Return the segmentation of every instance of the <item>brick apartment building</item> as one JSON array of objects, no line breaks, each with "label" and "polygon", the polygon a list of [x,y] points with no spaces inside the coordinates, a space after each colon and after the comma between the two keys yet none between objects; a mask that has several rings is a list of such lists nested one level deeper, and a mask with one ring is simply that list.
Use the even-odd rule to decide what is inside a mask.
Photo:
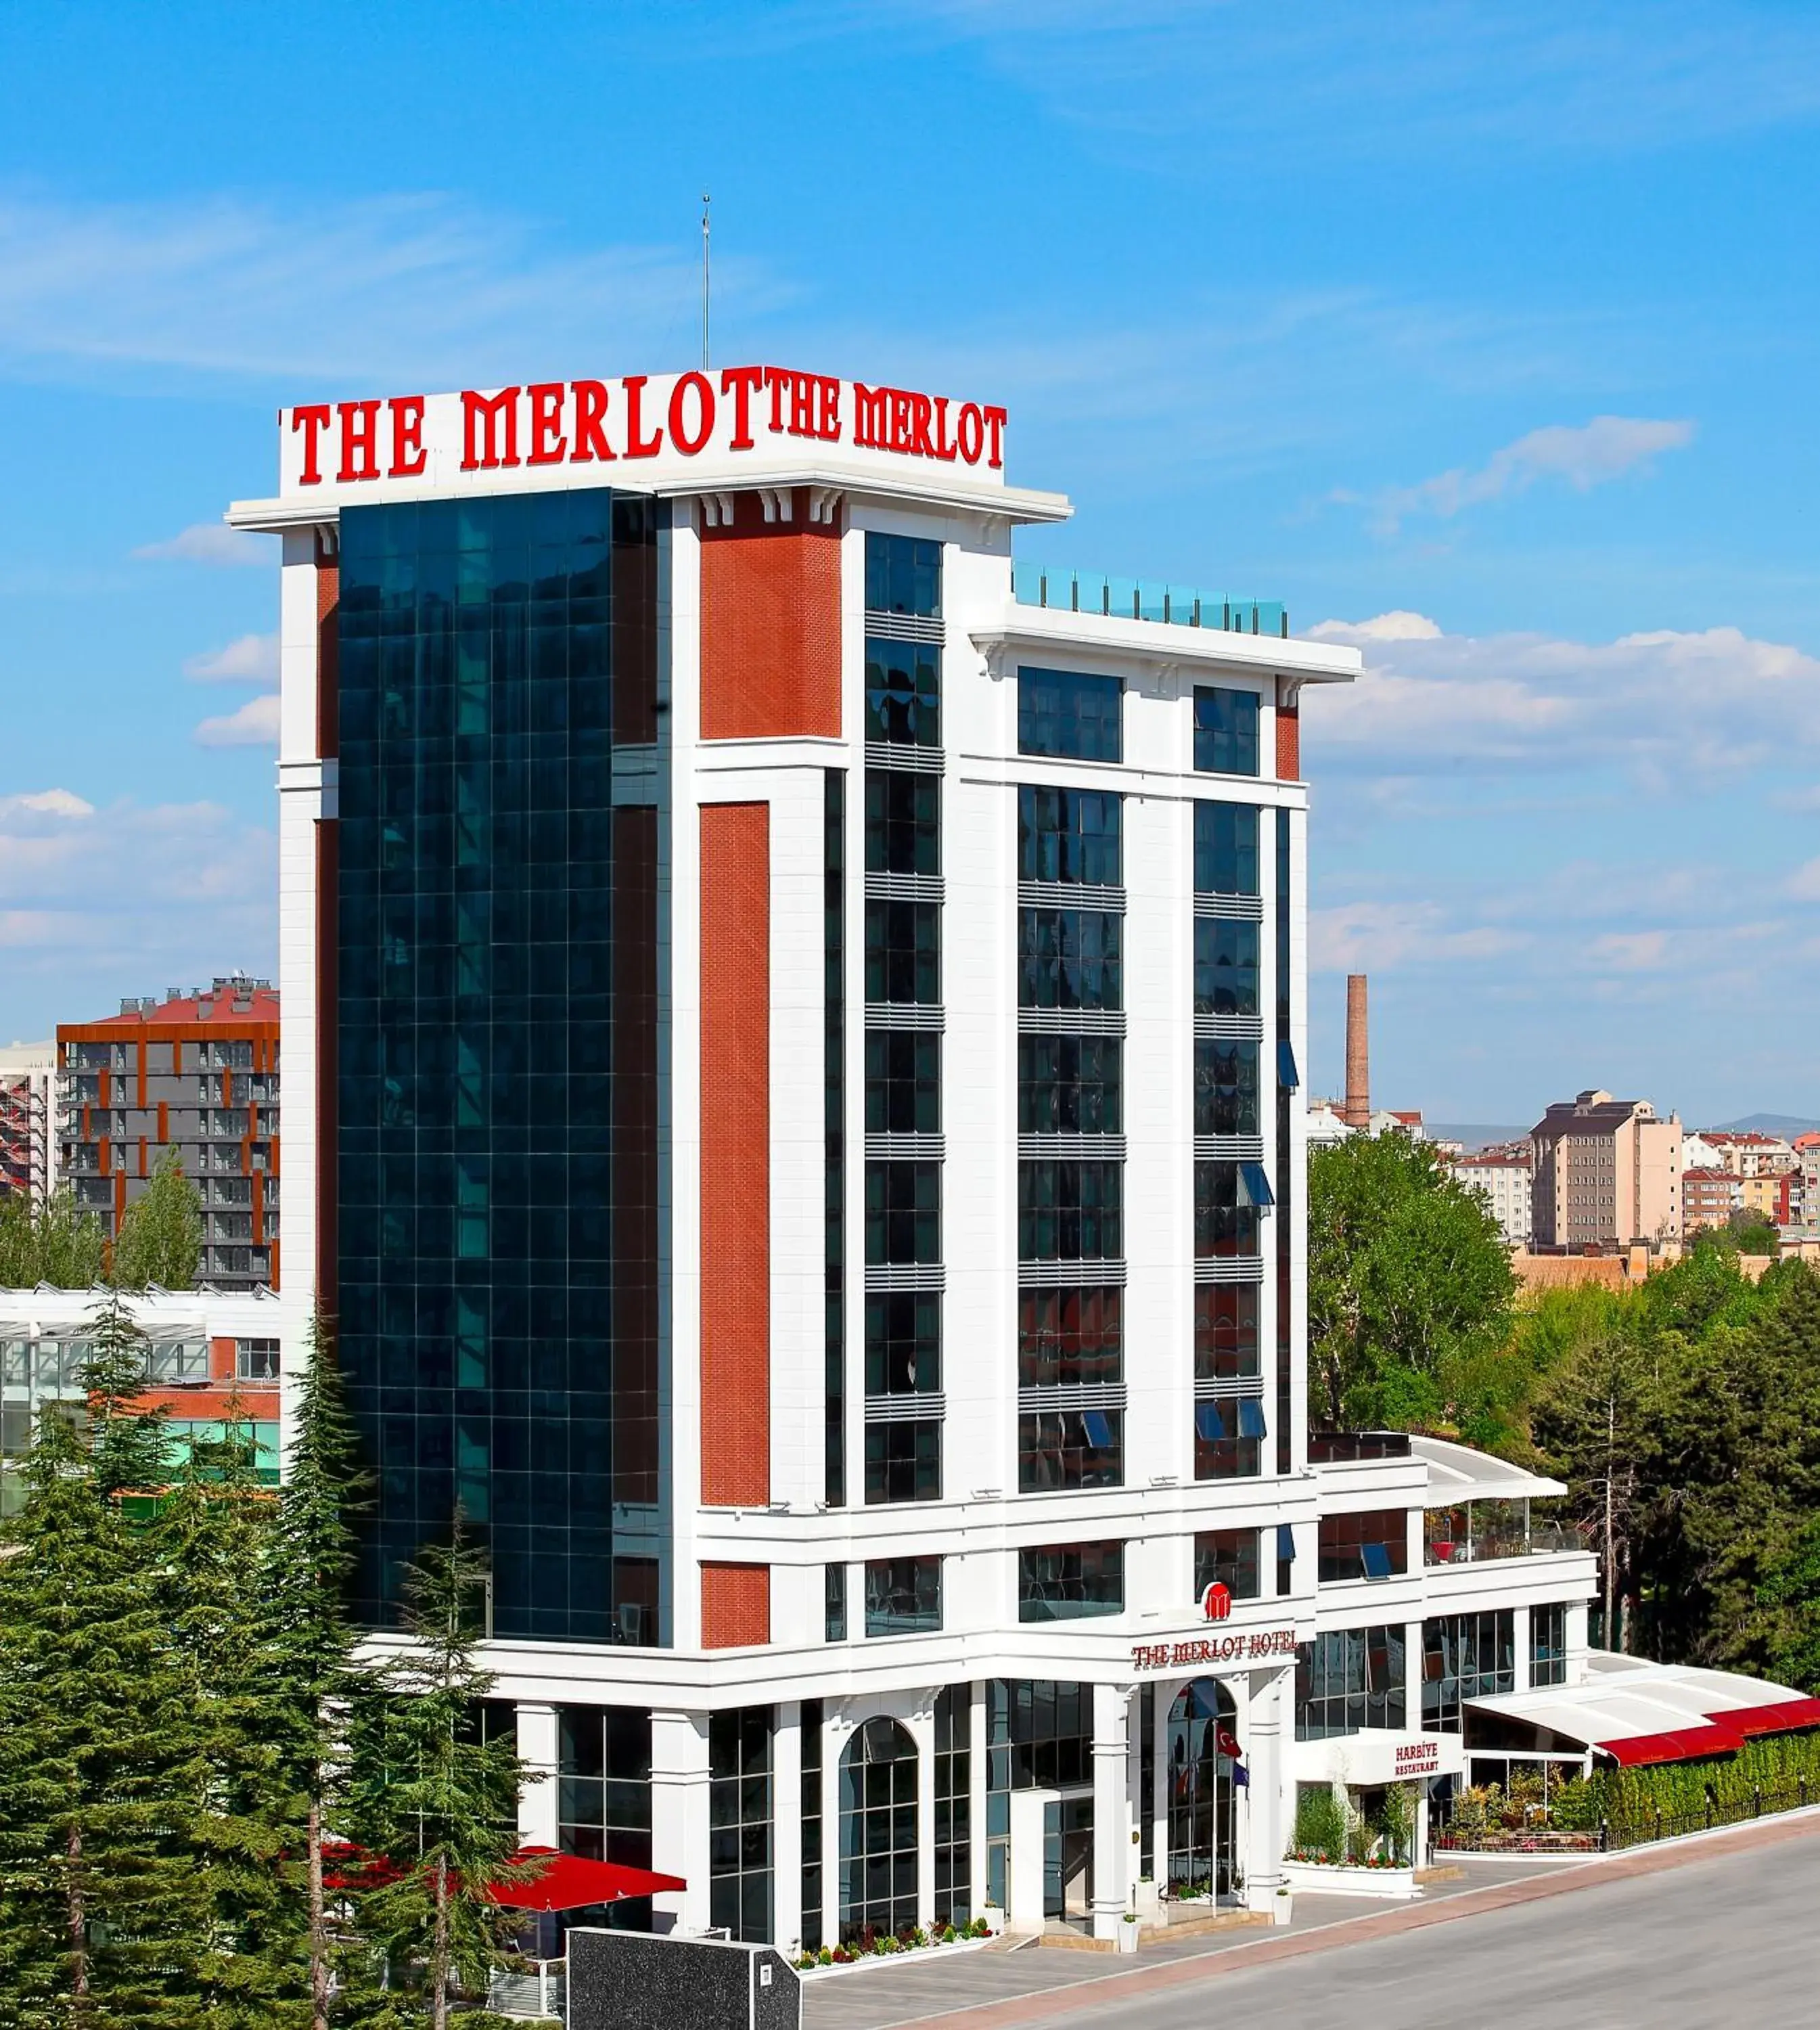
[{"label": "brick apartment building", "polygon": [[173,1151],[202,1195],[205,1238],[199,1280],[226,1291],[279,1285],[279,998],[268,982],[239,977],[215,980],[209,989],[169,990],[164,999],[124,999],[118,1015],[91,1023],[59,1025],[57,1034],[58,1161],[78,1203],[102,1214],[114,1235],[127,1209],[143,1192],[168,1151]]},{"label": "brick apartment building", "polygon": [[1683,1235],[1689,1236],[1703,1229],[1725,1228],[1734,1211],[1742,1209],[1744,1203],[1744,1181],[1730,1170],[1711,1166],[1699,1166],[1684,1171],[1681,1180]]},{"label": "brick apartment building", "polygon": [[1647,1101],[1616,1099],[1606,1091],[1589,1088],[1569,1102],[1553,1104],[1531,1133],[1535,1162],[1532,1207],[1533,1244],[1538,1250],[1606,1251],[1614,1248],[1680,1240],[1681,1231],[1681,1124],[1676,1115],[1662,1120]]},{"label": "brick apartment building", "polygon": [[41,1203],[50,1196],[57,1183],[56,1146],[51,1128],[54,1055],[52,1044],[17,1044],[0,1048],[0,1193],[22,1192]]}]

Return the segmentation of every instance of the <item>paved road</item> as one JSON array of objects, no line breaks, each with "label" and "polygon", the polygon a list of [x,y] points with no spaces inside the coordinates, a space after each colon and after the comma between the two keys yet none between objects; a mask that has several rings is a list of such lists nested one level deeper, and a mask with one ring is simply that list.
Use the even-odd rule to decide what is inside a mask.
[{"label": "paved road", "polygon": [[[1820,2021],[1820,1824],[1809,1824],[1743,1834],[1744,1844],[1696,1846],[1573,1872],[1576,1888],[1493,1909],[1472,1909],[1483,1898],[1462,1894],[1457,1920],[1361,1939],[1357,1924],[1303,1935],[1302,1898],[1294,1934],[1227,1935],[1234,1950],[1146,1952],[1136,1970],[1085,1955],[1055,1952],[971,1956],[949,1965],[885,1969],[807,1987],[806,2030],[865,2030],[913,2022],[953,2030],[1053,2024],[1067,2030],[1203,2030],[1213,2022],[1339,2023],[1349,2030],[1459,2030],[1462,2022],[1494,2023],[1499,2030],[1766,2030]],[[1369,1924],[1370,1931],[1441,1916],[1450,1896]],[[1523,1895],[1547,1886],[1540,1875],[1522,1884],[1506,1873],[1493,1878]],[[1327,1923],[1358,1911],[1322,1898]]]}]

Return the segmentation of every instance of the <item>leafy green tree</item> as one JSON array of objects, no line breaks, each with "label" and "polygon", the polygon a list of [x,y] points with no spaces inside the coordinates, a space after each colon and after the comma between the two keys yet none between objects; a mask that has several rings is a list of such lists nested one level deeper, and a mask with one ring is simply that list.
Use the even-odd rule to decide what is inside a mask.
[{"label": "leafy green tree", "polygon": [[126,1207],[113,1250],[113,1281],[125,1288],[142,1289],[154,1283],[169,1290],[186,1290],[193,1288],[200,1261],[203,1234],[200,1195],[195,1185],[186,1177],[174,1149],[162,1157],[144,1192]]},{"label": "leafy green tree", "polygon": [[351,1703],[349,1824],[355,1843],[384,1862],[396,1879],[368,1888],[359,1899],[361,1929],[394,1968],[421,1968],[433,2030],[447,2030],[451,1985],[482,1983],[490,1967],[512,1963],[518,1920],[490,1900],[489,1888],[528,1879],[537,1869],[515,1862],[517,1798],[526,1773],[511,1740],[483,1738],[480,1708],[494,1680],[476,1660],[487,1566],[470,1545],[458,1510],[450,1545],[428,1546],[406,1573],[403,1622],[407,1643],[376,1671]]},{"label": "leafy green tree", "polygon": [[76,1206],[67,1191],[60,1191],[42,1205],[35,1204],[27,1193],[0,1193],[0,1288],[31,1288],[42,1283],[63,1288],[90,1288],[102,1280],[106,1257],[106,1239],[102,1221]]},{"label": "leafy green tree", "polygon": [[28,1494],[0,1558],[0,2005],[19,2029],[185,2030],[204,2022],[193,1974],[195,1946],[207,1929],[208,1907],[176,1809],[196,1746],[189,1680],[173,1668],[165,1607],[142,1541],[110,1495],[96,1454],[109,1441],[106,1427],[82,1428],[47,1407],[23,1472]]},{"label": "leafy green tree", "polygon": [[345,1775],[341,1714],[358,1683],[351,1663],[358,1635],[349,1616],[346,1597],[355,1554],[350,1521],[361,1500],[354,1428],[347,1411],[326,1323],[319,1312],[313,1317],[295,1400],[294,1437],[278,1501],[278,1555],[271,1563],[267,1666],[271,1678],[269,1703],[292,1819],[299,1825],[303,1860],[304,1954],[308,1972],[310,2030],[328,2030],[332,1980],[347,1974],[326,1921],[323,1859],[325,1832],[340,1807]]},{"label": "leafy green tree", "polygon": [[1484,1195],[1463,1184],[1428,1145],[1395,1133],[1353,1136],[1311,1153],[1309,1173],[1309,1395],[1332,1423],[1431,1426],[1450,1422],[1463,1405],[1498,1395],[1497,1378],[1488,1365],[1508,1339],[1516,1288],[1507,1248]]},{"label": "leafy green tree", "polygon": [[1762,1616],[1770,1676],[1811,1694],[1820,1694],[1820,1511],[1809,1515],[1798,1534],[1765,1573],[1756,1603]]}]

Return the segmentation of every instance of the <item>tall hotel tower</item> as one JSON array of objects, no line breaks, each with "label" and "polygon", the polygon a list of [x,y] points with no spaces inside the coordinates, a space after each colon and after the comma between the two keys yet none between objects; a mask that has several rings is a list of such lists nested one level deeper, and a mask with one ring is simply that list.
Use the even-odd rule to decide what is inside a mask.
[{"label": "tall hotel tower", "polygon": [[[1280,609],[1012,566],[1014,531],[1064,519],[1066,500],[1006,484],[1002,410],[757,366],[309,406],[280,412],[280,490],[229,518],[283,536],[282,983],[290,1331],[314,1294],[330,1314],[376,1493],[360,1576],[363,1615],[393,1622],[402,1567],[461,1509],[491,1562],[488,1655],[528,1760],[549,1773],[523,1800],[526,1837],[669,1871],[689,1886],[620,1920],[797,1944],[997,1906],[1111,1937],[1142,1881],[1269,1906],[1300,1776],[1330,1777],[1333,1739],[1424,1743],[1426,1465],[1404,1444],[1308,1457],[1303,1173],[1306,796],[1298,762],[1301,703],[1358,668],[1353,649],[1290,638]],[[1531,1608],[1510,1586],[1461,1597],[1445,1668],[1530,1684]],[[1567,1608],[1535,1640],[1583,1649],[1589,1560],[1529,1559]],[[1460,1767],[1457,1697],[1450,1740],[1419,1767]]]}]

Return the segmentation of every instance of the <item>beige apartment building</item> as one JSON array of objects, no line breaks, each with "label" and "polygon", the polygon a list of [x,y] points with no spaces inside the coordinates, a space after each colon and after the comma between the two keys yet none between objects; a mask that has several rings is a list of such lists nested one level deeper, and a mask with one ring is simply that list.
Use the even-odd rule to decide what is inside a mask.
[{"label": "beige apartment building", "polygon": [[1595,1089],[1580,1092],[1573,1102],[1553,1104],[1531,1134],[1535,1158],[1532,1206],[1532,1247],[1539,1250],[1595,1251],[1673,1241],[1681,1239],[1682,1126],[1677,1115],[1659,1118],[1648,1101],[1616,1099],[1608,1092]]}]

